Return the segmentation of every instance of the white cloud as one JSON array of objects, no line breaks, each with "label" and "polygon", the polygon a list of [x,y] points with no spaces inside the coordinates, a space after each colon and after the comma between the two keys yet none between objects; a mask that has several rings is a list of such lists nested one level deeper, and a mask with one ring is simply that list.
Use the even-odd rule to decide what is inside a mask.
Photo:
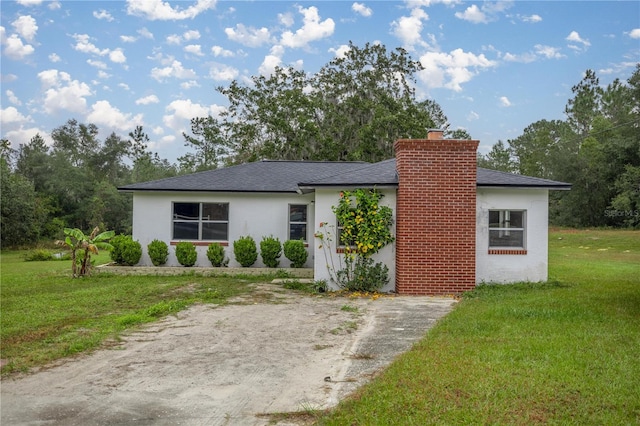
[{"label": "white cloud", "polygon": [[479,9],[477,5],[473,4],[467,8],[464,12],[456,12],[455,17],[477,24],[478,23],[487,23],[488,19],[484,12]]},{"label": "white cloud", "polygon": [[106,72],[102,70],[99,70],[98,73],[98,78],[103,79],[107,79],[111,77],[111,74],[109,74]]},{"label": "white cloud", "polygon": [[26,128],[21,124],[18,129],[11,130],[4,132],[4,137],[11,141],[13,147],[17,149],[21,145],[25,145],[29,143],[33,137],[35,137],[38,133],[43,138],[47,146],[51,146],[53,143],[49,133],[40,129],[34,127]]},{"label": "white cloud", "polygon": [[85,113],[87,103],[85,97],[92,95],[90,88],[87,84],[76,80],[72,80],[68,73],[59,71],[54,69],[50,69],[41,72],[37,75],[42,85],[45,90],[44,95],[43,107],[46,112],[53,115],[59,111],[65,111],[79,113]]},{"label": "white cloud", "polygon": [[179,45],[182,41],[182,37],[176,34],[173,34],[166,37],[166,41],[168,44],[175,45]]},{"label": "white cloud", "polygon": [[35,50],[31,45],[27,44],[25,45],[17,34],[13,34],[7,38],[6,35],[5,28],[0,25],[0,44],[6,47],[2,50],[4,55],[12,59],[20,60],[33,53]]},{"label": "white cloud", "polygon": [[5,126],[12,124],[20,124],[25,123],[31,121],[31,117],[26,117],[19,112],[15,107],[11,106],[1,110],[0,119],[0,123]]},{"label": "white cloud", "polygon": [[128,43],[132,43],[136,41],[137,39],[137,37],[124,35],[121,35],[120,38],[122,42]]},{"label": "white cloud", "polygon": [[224,108],[220,107],[216,105],[206,106],[195,103],[193,103],[190,99],[174,100],[165,108],[166,113],[163,117],[163,122],[165,126],[177,132],[188,132],[190,129],[190,119],[197,117],[206,117],[210,115],[217,116]]},{"label": "white cloud", "polygon": [[184,47],[184,51],[198,56],[204,56],[204,55],[201,50],[201,45],[188,45]]},{"label": "white cloud", "polygon": [[324,38],[333,34],[335,27],[334,22],[330,17],[321,22],[317,7],[312,6],[306,9],[298,5],[298,10],[303,16],[303,26],[294,33],[290,31],[283,32],[281,39],[281,44],[286,47],[299,48],[307,46],[310,42]]},{"label": "white cloud", "polygon": [[29,7],[36,6],[40,5],[43,1],[44,0],[17,0],[17,3],[21,5]]},{"label": "white cloud", "polygon": [[61,60],[60,56],[55,53],[53,53],[48,56],[48,58],[49,60],[54,63],[61,61]]},{"label": "white cloud", "polygon": [[499,97],[500,105],[504,107],[508,107],[512,106],[512,105],[510,101],[506,96]]},{"label": "white cloud", "polygon": [[344,58],[346,54],[350,49],[349,45],[345,45],[343,44],[336,49],[332,48],[329,49],[329,53],[330,52],[334,53],[337,58]]},{"label": "white cloud", "polygon": [[[578,32],[572,31],[566,38],[567,41],[571,43],[567,44],[569,48],[580,51],[586,50],[591,44],[588,40],[582,39]],[[578,46],[579,43],[582,46]]]},{"label": "white cloud", "polygon": [[487,59],[484,54],[476,55],[470,52],[465,52],[459,48],[448,53],[440,52],[428,52],[420,57],[420,61],[425,69],[419,72],[420,79],[430,88],[444,87],[458,92],[462,90],[461,85],[469,81],[482,70],[491,68],[496,66],[497,62]]},{"label": "white cloud", "polygon": [[72,37],[76,40],[76,44],[74,47],[74,49],[81,52],[86,53],[94,54],[99,56],[103,56],[109,53],[109,49],[103,49],[101,50],[92,43],[91,44],[89,35],[85,34],[73,34]]},{"label": "white cloud", "polygon": [[294,19],[293,15],[289,12],[285,13],[279,13],[278,16],[278,22],[286,27],[291,27],[294,23]]},{"label": "white cloud", "polygon": [[640,39],[640,28],[637,28],[633,29],[628,33],[629,37],[630,37],[634,39]]},{"label": "white cloud", "polygon": [[125,90],[126,91],[130,91],[130,87],[125,83],[119,83],[118,86],[119,87]]},{"label": "white cloud", "polygon": [[17,33],[28,42],[33,42],[38,29],[35,19],[29,15],[23,15],[18,18],[11,23]]},{"label": "white cloud", "polygon": [[542,56],[548,59],[559,59],[564,57],[564,55],[560,53],[559,49],[554,47],[537,44],[534,48],[537,55]]},{"label": "white cloud", "polygon": [[513,54],[508,52],[501,58],[508,62],[530,63],[537,60],[537,56],[533,53],[529,52],[522,54]]},{"label": "white cloud", "polygon": [[271,48],[269,55],[266,55],[258,70],[261,75],[269,75],[274,73],[276,67],[282,65],[282,57],[284,53],[284,49],[281,45],[276,45]]},{"label": "white cloud", "polygon": [[470,111],[469,113],[466,117],[467,121],[474,121],[479,119],[480,117],[480,115],[474,111]]},{"label": "white cloud", "polygon": [[105,62],[89,59],[85,62],[91,66],[92,66],[99,69],[106,69],[108,68]]},{"label": "white cloud", "polygon": [[136,100],[135,103],[137,105],[146,105],[159,103],[159,98],[155,95],[148,95],[150,96],[143,97]]},{"label": "white cloud", "polygon": [[220,57],[218,56],[225,57],[233,57],[234,55],[235,54],[231,51],[226,49],[220,46],[216,45],[211,48],[211,50],[215,57]]},{"label": "white cloud", "polygon": [[271,42],[271,35],[268,29],[263,27],[263,28],[258,29],[251,27],[246,27],[242,24],[237,24],[235,28],[225,28],[225,33],[229,39],[249,47],[257,47]]},{"label": "white cloud", "polygon": [[20,106],[22,103],[12,90],[6,90],[6,94],[8,99],[12,104]]},{"label": "white cloud", "polygon": [[145,27],[144,27],[136,31],[142,37],[148,39],[154,39],[154,35]]},{"label": "white cloud", "polygon": [[238,70],[230,66],[223,64],[213,64],[210,68],[209,72],[209,76],[214,80],[219,81],[230,81],[236,78],[239,74]]},{"label": "white cloud", "polygon": [[127,0],[127,14],[138,16],[151,20],[177,20],[192,19],[204,11],[215,8],[216,0],[197,0],[196,4],[185,8],[176,7],[176,8],[171,7],[169,3],[162,0]]},{"label": "white cloud", "polygon": [[429,18],[428,14],[419,8],[416,8],[411,11],[411,16],[404,16],[393,22],[391,24],[393,34],[400,39],[403,45],[410,50],[416,45],[427,47],[427,44],[421,39],[421,34],[423,27],[423,21],[427,21]]},{"label": "white cloud", "polygon": [[352,10],[356,13],[361,15],[362,16],[366,17],[370,17],[373,13],[372,9],[368,7],[363,3],[360,3],[356,2],[352,4]]},{"label": "white cloud", "polygon": [[535,14],[528,16],[522,16],[521,18],[524,22],[535,23],[541,22],[543,19],[539,15]]},{"label": "white cloud", "polygon": [[174,60],[173,61],[170,66],[163,68],[153,68],[151,72],[151,76],[158,81],[162,81],[167,78],[172,77],[180,79],[191,79],[197,77],[195,72],[191,69],[185,69],[180,61]]},{"label": "white cloud", "polygon": [[200,87],[200,85],[194,80],[189,80],[191,81],[184,82],[180,84],[180,86],[181,88],[186,90],[190,89],[194,87]]},{"label": "white cloud", "polygon": [[112,50],[109,54],[109,58],[112,62],[117,63],[125,63],[127,59],[122,50],[118,48],[119,49]]},{"label": "white cloud", "polygon": [[183,35],[184,40],[188,41],[192,40],[196,40],[200,38],[200,34],[199,31],[195,30],[190,30],[186,32]]},{"label": "white cloud", "polygon": [[93,16],[97,19],[101,20],[105,20],[111,23],[114,19],[112,15],[107,11],[103,9],[101,9],[101,10],[93,12]]},{"label": "white cloud", "polygon": [[143,125],[143,114],[138,114],[134,116],[129,113],[123,113],[117,108],[113,106],[106,100],[100,100],[92,105],[91,110],[87,116],[86,120],[99,126],[102,125],[112,129],[116,129],[120,131],[126,131],[131,129],[135,125]]}]

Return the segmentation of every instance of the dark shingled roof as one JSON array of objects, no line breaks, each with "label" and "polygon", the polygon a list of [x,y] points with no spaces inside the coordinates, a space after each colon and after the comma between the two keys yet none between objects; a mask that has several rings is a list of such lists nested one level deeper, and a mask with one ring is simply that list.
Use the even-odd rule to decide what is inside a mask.
[{"label": "dark shingled roof", "polygon": [[[356,162],[273,161],[262,161],[159,180],[128,185],[118,188],[123,191],[184,191],[217,192],[297,192],[301,190],[308,191],[318,187],[377,186],[397,186],[398,182],[395,158],[376,163]],[[479,168],[477,174],[477,187],[509,187],[559,189],[571,189],[571,184],[544,179]]]},{"label": "dark shingled roof", "polygon": [[260,161],[181,176],[123,186],[118,189],[125,191],[195,191],[218,192],[298,192],[298,182],[310,179],[319,179],[329,176],[337,175],[368,164],[363,162],[324,162],[302,161]]}]

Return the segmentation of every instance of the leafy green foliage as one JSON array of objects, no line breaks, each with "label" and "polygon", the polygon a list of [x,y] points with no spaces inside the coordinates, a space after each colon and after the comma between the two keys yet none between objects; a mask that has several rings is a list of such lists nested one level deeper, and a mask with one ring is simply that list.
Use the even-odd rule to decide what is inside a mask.
[{"label": "leafy green foliage", "polygon": [[250,267],[257,261],[258,255],[257,250],[257,246],[255,240],[250,236],[244,236],[233,242],[233,247],[234,255],[236,260],[241,266],[246,267]]},{"label": "leafy green foliage", "polygon": [[283,243],[284,254],[287,259],[291,262],[291,268],[300,268],[304,267],[308,257],[308,253],[306,249],[302,240],[288,240]]},{"label": "leafy green foliage", "polygon": [[169,252],[167,244],[163,241],[156,239],[154,239],[147,247],[148,254],[154,266],[160,266],[166,264],[168,258]]},{"label": "leafy green foliage", "polygon": [[567,120],[540,120],[526,127],[522,135],[508,142],[507,147],[499,141],[488,155],[479,157],[479,166],[572,183],[572,191],[557,191],[550,193],[550,221],[556,225],[581,227],[592,226],[640,226],[640,133],[637,128],[640,123],[640,63],[626,83],[617,79],[605,87],[601,86],[595,71],[587,70],[583,79],[572,88],[573,97],[567,101],[565,111]]},{"label": "leafy green foliage", "polygon": [[197,253],[195,245],[191,242],[185,241],[181,241],[183,242],[178,242],[175,248],[175,254],[179,264],[186,267],[190,267],[194,266],[197,260]]},{"label": "leafy green foliage", "polygon": [[[357,189],[353,192],[347,191],[341,192],[339,202],[333,209],[341,229],[338,235],[334,237],[335,228],[325,223],[320,224],[320,231],[314,236],[321,241],[320,245],[327,260],[327,267],[332,280],[342,288],[352,291],[376,291],[388,283],[388,268],[382,263],[376,263],[370,258],[387,245],[394,241],[391,229],[393,215],[391,208],[380,204],[383,195],[375,190],[363,189]],[[344,245],[344,254],[338,266],[334,265],[331,245],[335,240],[339,240],[338,244]]]},{"label": "leafy green foliage", "polygon": [[225,257],[225,249],[221,244],[217,243],[212,243],[208,245],[207,254],[207,258],[211,263],[213,267],[222,267],[228,265],[229,259]]},{"label": "leafy green foliage", "polygon": [[279,239],[272,236],[267,237],[263,237],[260,243],[260,253],[262,260],[265,265],[270,268],[277,268],[279,265],[279,259],[282,254],[282,246]]},{"label": "leafy green foliage", "polygon": [[[74,228],[64,228],[65,239],[56,241],[56,244],[64,247],[69,250],[72,264],[72,277],[90,276],[91,262],[91,254],[97,255],[100,249],[112,250],[113,246],[107,242],[114,237],[114,231],[107,231],[100,233],[98,227],[95,227],[90,235],[85,235],[80,229]],[[81,258],[76,257],[79,250],[81,254]],[[78,271],[78,262],[81,268]]]},{"label": "leafy green foliage", "polygon": [[120,234],[112,238],[110,242],[113,247],[111,250],[110,254],[112,261],[119,265],[134,266],[139,262],[142,255],[142,251],[141,244],[137,241],[133,240],[132,236]]},{"label": "leafy green foliage", "polygon": [[54,260],[54,256],[53,255],[49,250],[43,249],[37,249],[30,251],[25,257],[25,261],[47,261]]},{"label": "leafy green foliage", "polygon": [[389,282],[388,272],[388,267],[381,262],[374,262],[371,257],[358,256],[352,257],[347,256],[345,260],[345,268],[335,272],[337,281],[342,288],[348,291],[373,292],[381,288]]}]

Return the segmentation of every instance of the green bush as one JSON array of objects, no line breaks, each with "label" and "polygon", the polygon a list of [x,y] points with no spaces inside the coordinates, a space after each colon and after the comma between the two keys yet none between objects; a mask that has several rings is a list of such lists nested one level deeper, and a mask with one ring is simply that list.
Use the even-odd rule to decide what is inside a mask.
[{"label": "green bush", "polygon": [[211,263],[213,267],[222,267],[227,265],[229,260],[225,258],[225,249],[221,244],[217,243],[212,243],[208,246],[207,255],[208,259]]},{"label": "green bush", "polygon": [[160,266],[166,264],[168,258],[169,252],[167,244],[163,241],[155,239],[150,243],[148,244],[147,248],[149,256],[154,266]]},{"label": "green bush", "polygon": [[244,267],[249,267],[253,265],[256,261],[258,256],[256,243],[254,239],[250,236],[240,237],[240,238],[234,242],[233,248],[235,257],[237,262]]},{"label": "green bush", "polygon": [[113,247],[110,253],[111,260],[119,265],[133,266],[138,263],[142,255],[142,249],[140,244],[138,241],[134,241],[130,235],[125,235],[121,234],[110,239],[110,243]]},{"label": "green bush", "polygon": [[282,253],[282,246],[279,240],[272,236],[264,237],[260,243],[260,254],[263,261],[264,265],[270,268],[277,268],[279,265],[279,259]]},{"label": "green bush", "polygon": [[306,262],[308,255],[307,251],[302,240],[287,240],[284,244],[284,255],[291,263],[291,268],[302,268]]},{"label": "green bush", "polygon": [[349,266],[342,270],[336,272],[337,279],[340,286],[344,289],[349,291],[372,292],[380,289],[389,282],[388,273],[388,267],[380,262],[374,264],[373,259],[369,257],[365,257],[357,256],[353,262],[352,268]]},{"label": "green bush", "polygon": [[54,256],[53,255],[49,250],[43,249],[36,249],[34,250],[29,252],[25,257],[25,261],[45,261],[54,260]]},{"label": "green bush", "polygon": [[197,260],[197,254],[195,245],[191,242],[179,242],[176,246],[175,251],[176,257],[181,266],[189,267],[194,266]]}]

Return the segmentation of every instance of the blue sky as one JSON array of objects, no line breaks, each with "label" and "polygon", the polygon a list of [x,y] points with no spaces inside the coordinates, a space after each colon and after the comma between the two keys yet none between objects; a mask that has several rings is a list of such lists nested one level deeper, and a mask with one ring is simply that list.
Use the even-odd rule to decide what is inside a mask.
[{"label": "blue sky", "polygon": [[214,88],[227,85],[234,79],[249,83],[251,75],[270,74],[276,65],[291,66],[313,73],[343,51],[350,40],[361,47],[367,42],[384,44],[388,49],[403,47],[426,68],[418,75],[417,92],[420,98],[432,98],[441,105],[453,128],[463,128],[480,141],[480,151],[486,153],[495,142],[519,137],[526,126],[540,119],[564,119],[563,111],[573,86],[579,82],[587,69],[595,70],[603,86],[618,78],[628,80],[640,58],[640,1],[529,1],[467,2],[452,0],[376,1],[162,1],[158,0],[84,1],[1,0],[1,134],[16,147],[39,132],[50,144],[50,132],[72,118],[99,126],[102,141],[113,131],[124,137],[138,125],[143,125],[151,140],[150,149],[172,162],[185,151],[182,131],[188,131],[191,117],[216,115],[226,107],[226,100]]}]

